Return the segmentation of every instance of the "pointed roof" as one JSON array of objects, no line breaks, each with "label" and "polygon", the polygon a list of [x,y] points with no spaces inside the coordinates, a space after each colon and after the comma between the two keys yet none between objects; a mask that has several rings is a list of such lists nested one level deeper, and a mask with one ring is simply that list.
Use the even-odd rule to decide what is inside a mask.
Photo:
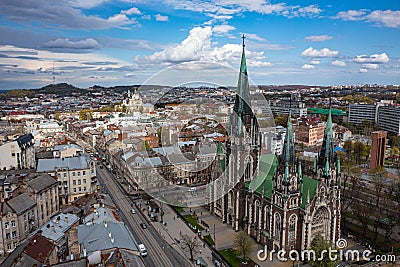
[{"label": "pointed roof", "polygon": [[328,160],[331,166],[334,162],[334,148],[333,131],[332,122],[331,111],[329,111],[328,118],[326,124],[324,133],[324,137],[322,147],[318,158],[318,162],[319,168],[324,169],[325,169],[327,165]]},{"label": "pointed roof", "polygon": [[234,107],[234,111],[238,114],[242,115],[243,114],[252,114],[251,108],[249,87],[249,86],[246,61],[245,52],[244,36],[243,34],[242,53],[241,60],[240,69],[237,92]]},{"label": "pointed roof", "polygon": [[295,156],[294,138],[293,133],[293,129],[291,119],[291,111],[289,111],[286,133],[284,143],[283,152],[282,150],[281,160],[282,160],[291,164],[295,164],[296,159]]}]

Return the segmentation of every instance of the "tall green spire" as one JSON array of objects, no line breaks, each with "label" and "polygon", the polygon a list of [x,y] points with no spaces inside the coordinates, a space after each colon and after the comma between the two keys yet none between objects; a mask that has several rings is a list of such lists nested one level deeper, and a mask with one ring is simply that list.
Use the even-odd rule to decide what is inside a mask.
[{"label": "tall green spire", "polygon": [[327,160],[331,166],[334,164],[334,146],[333,133],[332,120],[331,113],[331,109],[330,109],[324,132],[324,137],[322,146],[319,157],[318,158],[318,162],[319,168],[325,169],[326,165]]},{"label": "tall green spire", "polygon": [[239,116],[241,115],[252,114],[250,99],[249,85],[248,78],[246,61],[245,52],[244,36],[243,34],[242,53],[241,60],[239,77],[238,81],[238,85],[234,108],[234,110]]},{"label": "tall green spire", "polygon": [[293,132],[293,128],[291,120],[291,111],[289,111],[286,133],[284,143],[283,151],[281,157],[282,160],[289,163],[294,165],[296,160],[295,156],[294,139]]}]

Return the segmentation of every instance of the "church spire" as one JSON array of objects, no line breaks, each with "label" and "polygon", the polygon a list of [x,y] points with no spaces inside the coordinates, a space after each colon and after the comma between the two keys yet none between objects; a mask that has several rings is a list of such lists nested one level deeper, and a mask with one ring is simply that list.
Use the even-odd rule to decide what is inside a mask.
[{"label": "church spire", "polygon": [[318,159],[318,167],[322,169],[325,169],[327,165],[331,167],[333,163],[334,165],[334,147],[333,132],[332,123],[331,110],[330,108],[329,112],[324,133],[324,137],[322,146]]},{"label": "church spire", "polygon": [[243,39],[242,44],[242,53],[241,60],[239,77],[238,82],[238,87],[235,101],[234,110],[238,115],[239,116],[244,115],[248,115],[252,114],[251,108],[249,87],[249,86],[246,61],[245,50],[245,46],[244,39],[245,41],[245,37],[243,34],[242,39]]},{"label": "church spire", "polygon": [[291,111],[289,111],[286,133],[284,143],[283,151],[281,157],[282,160],[291,164],[295,164],[295,150],[294,145],[293,128],[291,120]]}]

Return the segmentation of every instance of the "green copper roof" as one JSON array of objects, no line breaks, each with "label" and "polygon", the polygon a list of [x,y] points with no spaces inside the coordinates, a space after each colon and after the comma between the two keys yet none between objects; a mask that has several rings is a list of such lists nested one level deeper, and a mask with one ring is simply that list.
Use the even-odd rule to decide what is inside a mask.
[{"label": "green copper roof", "polygon": [[255,177],[252,181],[247,183],[246,186],[250,191],[254,191],[261,195],[264,190],[264,196],[271,198],[272,194],[272,179],[274,175],[276,167],[278,163],[277,158],[274,154],[262,154],[259,159],[259,175]]},{"label": "green copper roof", "polygon": [[[308,108],[307,111],[308,113],[313,114],[325,114],[325,115],[329,114],[329,111],[330,109],[316,108]],[[347,116],[347,111],[342,110],[338,109],[331,109],[331,110],[331,114],[335,116]]]},{"label": "green copper roof", "polygon": [[301,208],[304,209],[305,209],[306,202],[307,200],[307,192],[309,191],[310,200],[311,202],[314,197],[316,192],[316,190],[320,182],[319,181],[303,175],[302,197],[302,201]]}]

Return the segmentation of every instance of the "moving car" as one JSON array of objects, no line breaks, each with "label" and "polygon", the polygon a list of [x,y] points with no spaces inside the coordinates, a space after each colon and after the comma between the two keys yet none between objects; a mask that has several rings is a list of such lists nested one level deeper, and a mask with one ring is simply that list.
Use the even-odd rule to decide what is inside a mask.
[{"label": "moving car", "polygon": [[147,251],[144,245],[145,244],[139,244],[138,246],[141,256],[143,257],[147,256]]},{"label": "moving car", "polygon": [[132,214],[136,214],[136,212],[134,208],[132,208],[131,211]]},{"label": "moving car", "polygon": [[148,226],[144,223],[140,223],[140,226],[144,229],[148,228],[146,227]]}]

